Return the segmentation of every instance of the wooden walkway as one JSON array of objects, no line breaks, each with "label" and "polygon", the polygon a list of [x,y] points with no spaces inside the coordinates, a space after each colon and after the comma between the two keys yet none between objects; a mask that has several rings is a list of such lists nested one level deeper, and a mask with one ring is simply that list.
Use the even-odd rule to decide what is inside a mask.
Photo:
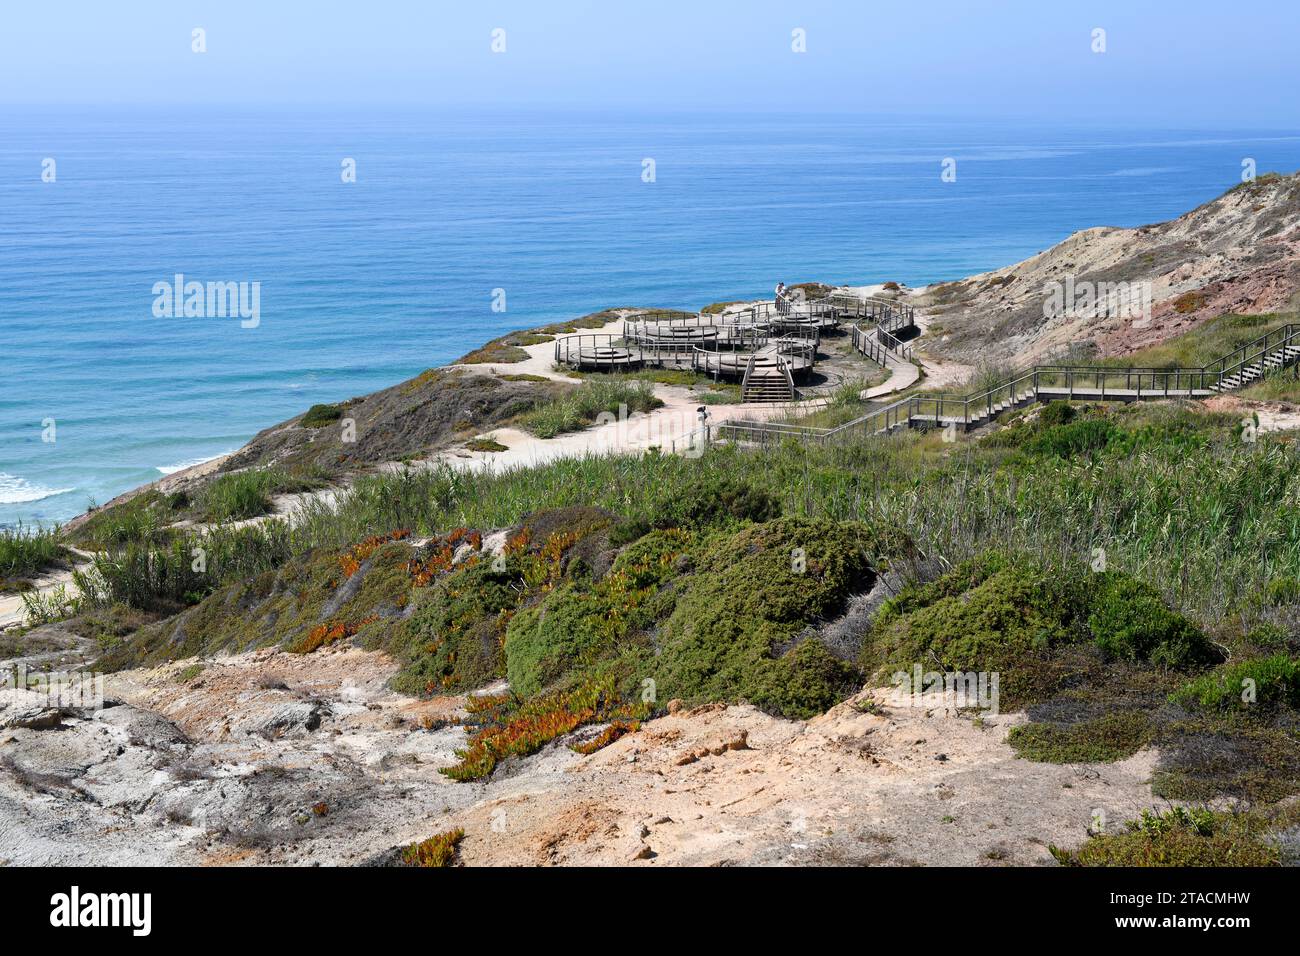
[{"label": "wooden walkway", "polygon": [[886,433],[902,427],[956,427],[964,431],[987,424],[1005,411],[1032,403],[1056,400],[1137,401],[1164,399],[1201,399],[1239,389],[1262,379],[1268,373],[1300,363],[1300,324],[1289,324],[1272,331],[1203,367],[1161,369],[1100,366],[1035,366],[983,392],[965,396],[935,394],[907,397],[833,429],[729,419],[711,427],[709,438],[751,444],[778,443],[789,439],[826,444]]}]

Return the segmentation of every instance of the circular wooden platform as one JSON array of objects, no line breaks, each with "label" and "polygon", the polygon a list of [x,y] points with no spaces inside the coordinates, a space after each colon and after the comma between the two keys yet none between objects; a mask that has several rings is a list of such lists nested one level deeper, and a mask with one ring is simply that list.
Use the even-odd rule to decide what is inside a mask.
[{"label": "circular wooden platform", "polygon": [[568,354],[569,363],[581,368],[628,368],[641,364],[642,359],[640,354],[627,348],[612,346],[594,346],[582,348]]}]

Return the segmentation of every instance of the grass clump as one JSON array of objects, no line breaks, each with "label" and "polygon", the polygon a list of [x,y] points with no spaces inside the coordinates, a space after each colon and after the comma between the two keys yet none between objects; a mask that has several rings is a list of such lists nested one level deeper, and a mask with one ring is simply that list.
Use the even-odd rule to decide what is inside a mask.
[{"label": "grass clump", "polygon": [[152,489],[136,495],[120,504],[92,512],[68,537],[78,547],[96,551],[119,548],[129,544],[160,545],[167,543],[176,534],[169,526],[181,517],[183,510],[190,505],[189,497],[181,495],[169,496]]},{"label": "grass clump", "polygon": [[520,417],[518,425],[541,438],[550,438],[563,433],[582,430],[607,415],[612,422],[619,415],[649,411],[662,406],[663,402],[656,397],[651,383],[635,380],[623,381],[611,380],[607,381],[589,381],[556,398],[537,404],[534,409]]},{"label": "grass clump", "polygon": [[186,684],[190,683],[200,676],[205,669],[205,665],[200,662],[195,662],[180,670],[175,676],[176,682],[180,684]]},{"label": "grass clump", "polygon": [[508,450],[509,447],[490,437],[478,437],[465,442],[464,446],[467,450],[479,452],[494,453],[498,453]]},{"label": "grass clump", "polygon": [[1118,431],[1113,423],[1104,419],[1088,418],[1055,424],[1049,424],[1023,446],[1027,453],[1064,458],[1070,458],[1082,455],[1090,455],[1103,449],[1113,440]]},{"label": "grass clump", "polygon": [[0,590],[17,587],[19,582],[63,562],[66,552],[60,541],[59,528],[28,528],[20,527],[13,529],[0,529]]},{"label": "grass clump", "polygon": [[1263,841],[1259,824],[1248,815],[1176,807],[1164,812],[1144,811],[1139,819],[1127,822],[1124,834],[1100,834],[1092,837],[1076,851],[1068,851],[1052,846],[1050,851],[1061,865],[1076,866],[1183,867],[1192,866],[1223,867],[1248,867],[1275,866],[1279,864],[1279,850]]},{"label": "grass clump", "polygon": [[340,405],[322,404],[314,404],[302,417],[299,422],[300,426],[306,428],[320,428],[341,420],[344,412],[344,407]]},{"label": "grass clump", "polygon": [[449,831],[439,833],[425,840],[411,845],[403,849],[400,855],[400,861],[403,866],[420,867],[450,867],[455,860],[457,849],[465,835],[463,828],[456,828]]},{"label": "grass clump", "polygon": [[197,508],[204,521],[216,522],[243,520],[271,513],[273,495],[297,493],[318,489],[326,483],[320,475],[304,472],[291,472],[277,467],[234,472],[218,477],[205,486],[199,494]]}]

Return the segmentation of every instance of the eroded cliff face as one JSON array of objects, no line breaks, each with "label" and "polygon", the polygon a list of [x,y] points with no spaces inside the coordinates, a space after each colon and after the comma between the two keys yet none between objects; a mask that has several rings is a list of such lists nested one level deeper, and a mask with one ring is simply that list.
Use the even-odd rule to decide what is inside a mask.
[{"label": "eroded cliff face", "polygon": [[1267,313],[1294,310],[1300,300],[1300,175],[1269,175],[1242,185],[1170,222],[1131,228],[1101,227],[1083,230],[1043,252],[1015,265],[929,288],[918,299],[932,326],[929,350],[970,361],[1031,363],[1073,349],[1104,355],[1122,355],[1165,340],[1224,313]]}]

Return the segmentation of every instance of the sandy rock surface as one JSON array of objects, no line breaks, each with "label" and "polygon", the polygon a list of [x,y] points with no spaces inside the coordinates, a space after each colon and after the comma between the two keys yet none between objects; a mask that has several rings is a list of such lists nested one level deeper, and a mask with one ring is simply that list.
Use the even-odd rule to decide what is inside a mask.
[{"label": "sandy rock surface", "polygon": [[[578,755],[563,738],[527,759],[505,761],[487,783],[456,783],[438,772],[464,743],[462,696],[416,701],[386,689],[395,665],[383,654],[336,647],[305,656],[265,651],[109,675],[104,706],[66,709],[54,723],[0,728],[0,859],[16,864],[359,864],[456,825],[467,831],[459,856],[465,865],[683,865],[844,863],[985,865],[1050,863],[1047,844],[1076,845],[1099,809],[1116,825],[1154,803],[1147,783],[1156,755],[1148,750],[1115,765],[1057,766],[1018,760],[1004,740],[1017,715],[959,717],[896,704],[879,691],[865,693],[810,722],[779,720],[748,706],[670,707],[671,712],[591,756]],[[11,689],[0,697],[0,720],[39,705],[35,694]]]}]

